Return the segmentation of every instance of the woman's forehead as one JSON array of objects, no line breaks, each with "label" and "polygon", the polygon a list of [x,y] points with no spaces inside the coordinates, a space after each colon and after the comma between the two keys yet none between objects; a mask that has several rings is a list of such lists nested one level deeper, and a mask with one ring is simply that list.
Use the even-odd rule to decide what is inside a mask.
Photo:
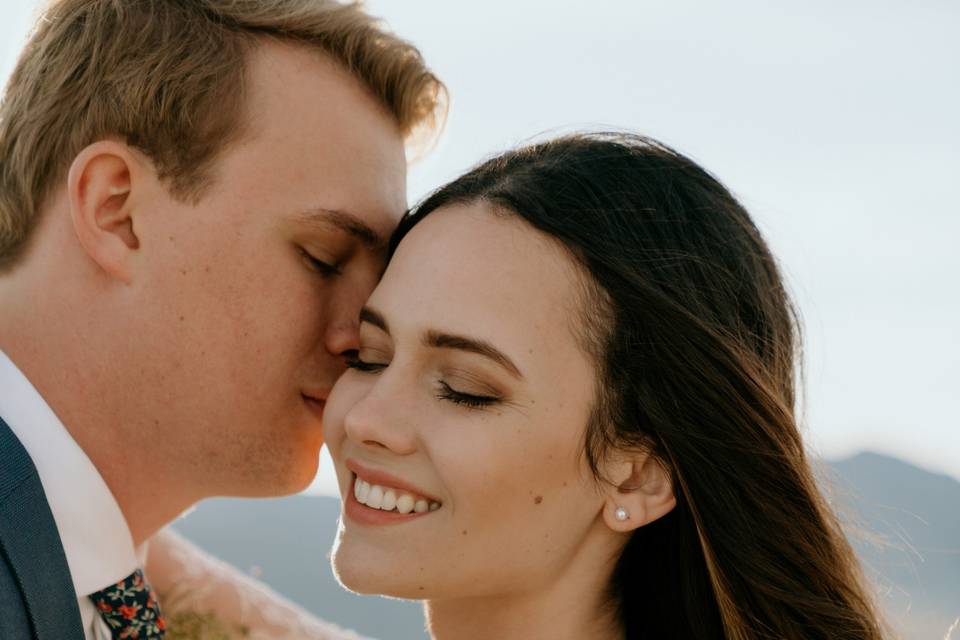
[{"label": "woman's forehead", "polygon": [[570,315],[577,312],[582,290],[577,266],[561,246],[517,217],[498,213],[485,203],[444,207],[434,212],[413,228],[400,244],[380,284],[371,298],[371,304],[388,316],[399,316],[420,324],[429,322],[459,325],[461,329],[477,328],[495,332],[507,340],[511,335],[528,340],[535,338],[558,340],[562,330],[568,334]]}]

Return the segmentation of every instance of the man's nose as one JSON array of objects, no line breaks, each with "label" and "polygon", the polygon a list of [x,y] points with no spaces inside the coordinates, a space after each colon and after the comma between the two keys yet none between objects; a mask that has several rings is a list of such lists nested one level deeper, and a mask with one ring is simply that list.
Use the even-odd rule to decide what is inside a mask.
[{"label": "man's nose", "polygon": [[342,285],[339,292],[330,302],[323,340],[325,349],[329,354],[338,357],[345,357],[359,349],[359,315],[362,308],[373,289],[373,283],[345,282]]},{"label": "man's nose", "polygon": [[359,320],[354,316],[353,318],[340,318],[328,324],[324,336],[324,348],[332,356],[339,358],[345,358],[359,350]]}]

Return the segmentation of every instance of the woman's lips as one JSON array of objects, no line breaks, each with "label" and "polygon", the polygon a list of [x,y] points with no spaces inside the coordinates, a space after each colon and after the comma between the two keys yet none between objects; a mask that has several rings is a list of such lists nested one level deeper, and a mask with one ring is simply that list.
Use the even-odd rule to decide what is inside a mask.
[{"label": "woman's lips", "polygon": [[442,501],[414,485],[390,473],[369,467],[352,458],[347,458],[344,464],[355,476],[372,485],[378,485],[391,488],[412,494],[423,498],[430,502],[442,503]]},{"label": "woman's lips", "polygon": [[429,514],[440,509],[442,505],[440,501],[414,486],[391,474],[366,467],[354,460],[348,459],[345,464],[353,473],[344,502],[345,515],[351,519],[364,524],[386,524],[402,522]]},{"label": "woman's lips", "polygon": [[398,524],[430,515],[431,511],[419,513],[415,511],[403,515],[396,510],[388,511],[372,508],[360,503],[356,496],[356,492],[352,485],[344,502],[344,514],[347,519],[359,524],[376,526],[383,525]]}]

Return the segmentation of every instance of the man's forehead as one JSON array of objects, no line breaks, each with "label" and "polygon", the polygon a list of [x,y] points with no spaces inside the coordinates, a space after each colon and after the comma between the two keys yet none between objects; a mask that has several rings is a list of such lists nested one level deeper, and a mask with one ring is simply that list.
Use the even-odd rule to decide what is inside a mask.
[{"label": "man's forehead", "polygon": [[259,54],[260,64],[250,71],[251,85],[248,98],[251,150],[257,154],[257,172],[265,163],[271,166],[273,177],[267,179],[282,182],[292,201],[304,206],[303,221],[336,226],[368,245],[385,244],[406,208],[406,162],[404,142],[394,118],[371,96],[356,77],[324,57],[294,46],[263,47]]}]

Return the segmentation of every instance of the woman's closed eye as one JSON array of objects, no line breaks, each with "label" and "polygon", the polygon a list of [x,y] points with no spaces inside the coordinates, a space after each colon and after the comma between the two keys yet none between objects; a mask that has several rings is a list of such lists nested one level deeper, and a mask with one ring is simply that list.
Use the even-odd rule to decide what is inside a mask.
[{"label": "woman's closed eye", "polygon": [[438,381],[439,387],[437,398],[451,402],[455,404],[472,408],[483,408],[494,404],[500,401],[500,398],[493,396],[472,394],[459,391],[450,386],[446,381]]},{"label": "woman's closed eye", "polygon": [[346,363],[347,368],[362,372],[369,373],[378,372],[386,368],[390,363],[382,362],[366,361],[361,358],[359,354],[353,354],[347,358]]}]

